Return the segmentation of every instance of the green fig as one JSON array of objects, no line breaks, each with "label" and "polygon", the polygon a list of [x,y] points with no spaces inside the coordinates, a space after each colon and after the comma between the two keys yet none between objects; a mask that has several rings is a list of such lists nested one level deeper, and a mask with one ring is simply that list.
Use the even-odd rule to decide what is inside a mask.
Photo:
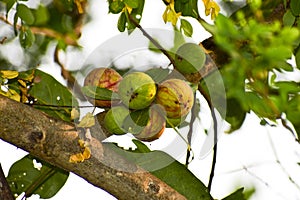
[{"label": "green fig", "polygon": [[147,107],[152,103],[155,98],[156,92],[156,86],[154,80],[148,75],[142,72],[134,72],[125,76],[120,83],[118,93],[123,103],[131,109],[143,109]]},{"label": "green fig", "polygon": [[156,103],[157,103],[163,106],[167,114],[168,119],[169,118],[179,118],[188,114],[190,111],[193,105],[194,101],[194,95],[193,91],[189,85],[184,81],[180,79],[169,79],[159,84],[158,89],[156,97]]},{"label": "green fig", "polygon": [[186,43],[182,45],[181,45],[176,52],[175,58],[176,70],[183,74],[192,74],[198,72],[204,65],[206,58],[205,52],[204,52],[203,48],[198,45],[194,43]]},{"label": "green fig", "polygon": [[104,126],[110,133],[119,135],[123,134],[127,133],[126,132],[122,126],[125,119],[129,114],[129,111],[127,107],[123,106],[114,106],[116,107],[112,107],[106,114],[104,120]]},{"label": "green fig", "polygon": [[149,142],[158,139],[163,133],[165,129],[166,125],[166,114],[161,106],[157,104],[156,104],[142,110],[137,110],[133,112],[125,119],[124,123],[127,130],[134,135],[134,137],[140,140]]},{"label": "green fig", "polygon": [[[84,86],[96,86],[98,87],[107,89],[113,92],[117,92],[118,90],[119,83],[122,79],[122,77],[118,72],[113,69],[109,68],[96,68],[91,71],[86,77],[84,81]],[[115,99],[113,100],[108,100],[98,99],[87,97],[87,98],[93,105],[104,108],[105,107],[110,107],[115,104],[119,102],[120,101]]]}]

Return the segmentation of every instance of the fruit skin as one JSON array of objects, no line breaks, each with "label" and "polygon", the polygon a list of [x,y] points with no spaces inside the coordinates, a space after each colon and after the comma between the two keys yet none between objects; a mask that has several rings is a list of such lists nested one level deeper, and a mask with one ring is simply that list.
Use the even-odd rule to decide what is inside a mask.
[{"label": "fruit skin", "polygon": [[166,118],[165,113],[163,109],[160,105],[154,105],[149,108],[149,118],[148,122],[141,132],[137,134],[134,134],[134,138],[135,137],[140,140],[149,142],[158,139],[163,133],[165,129],[166,125]]},{"label": "fruit skin", "polygon": [[183,74],[192,74],[198,72],[204,65],[206,58],[205,52],[204,51],[200,46],[194,43],[186,43],[182,45],[181,45],[176,52],[175,58],[176,70]]},{"label": "fruit skin", "polygon": [[194,101],[194,94],[190,86],[184,81],[180,79],[169,79],[159,84],[158,89],[156,97],[156,103],[157,103],[163,106],[167,114],[168,119],[169,118],[179,118],[188,114],[190,111],[193,105]]},{"label": "fruit skin", "polygon": [[126,132],[122,127],[124,119],[129,115],[129,111],[127,107],[123,106],[114,106],[116,107],[112,107],[106,114],[104,120],[104,126],[110,133],[119,135],[126,134]]},{"label": "fruit skin", "polygon": [[156,86],[154,80],[148,75],[142,72],[134,72],[125,76],[120,83],[118,93],[123,103],[131,109],[143,109],[147,107],[152,103],[155,98],[156,92]]},{"label": "fruit skin", "polygon": [[[84,86],[97,86],[101,88],[105,88],[117,93],[119,84],[122,79],[122,76],[116,71],[114,69],[101,67],[102,68],[97,68],[92,70],[86,77],[84,81]],[[119,102],[118,100],[113,100],[115,101],[109,100],[103,100],[87,98],[89,102],[96,106],[104,108],[106,107],[110,107],[115,104]]]}]

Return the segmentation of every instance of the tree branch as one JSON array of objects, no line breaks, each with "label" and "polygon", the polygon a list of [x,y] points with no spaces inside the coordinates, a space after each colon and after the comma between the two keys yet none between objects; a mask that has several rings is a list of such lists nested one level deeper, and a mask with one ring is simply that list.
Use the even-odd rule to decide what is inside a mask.
[{"label": "tree branch", "polygon": [[74,124],[55,119],[46,115],[42,112],[31,107],[9,99],[0,94],[0,138],[3,140],[27,151],[31,154],[55,166],[74,173],[78,175],[97,187],[102,188],[114,196],[119,199],[147,199],[151,200],[160,199],[172,199],[176,200],[187,199],[172,188],[148,172],[135,165],[130,163],[98,140],[91,138],[90,142],[91,156],[92,157],[80,163],[73,163],[69,162],[70,156],[82,151],[78,143],[79,135],[80,131],[76,129]]}]

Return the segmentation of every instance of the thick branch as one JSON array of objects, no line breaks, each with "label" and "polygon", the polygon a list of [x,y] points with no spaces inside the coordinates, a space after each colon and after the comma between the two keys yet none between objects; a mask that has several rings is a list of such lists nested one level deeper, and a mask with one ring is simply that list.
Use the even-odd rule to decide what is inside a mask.
[{"label": "thick branch", "polygon": [[148,172],[135,165],[127,161],[97,140],[92,138],[90,142],[92,154],[91,158],[79,163],[73,163],[69,162],[70,156],[83,151],[78,144],[79,132],[73,124],[54,119],[31,107],[14,101],[0,95],[0,138],[14,145],[27,151],[33,155],[60,168],[70,171],[82,177],[92,184],[107,191],[119,199],[147,199],[151,200],[160,199],[187,199],[172,188]]}]

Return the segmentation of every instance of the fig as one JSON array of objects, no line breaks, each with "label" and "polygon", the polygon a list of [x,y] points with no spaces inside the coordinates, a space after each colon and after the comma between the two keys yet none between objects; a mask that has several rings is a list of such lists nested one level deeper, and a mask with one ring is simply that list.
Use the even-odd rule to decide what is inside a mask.
[{"label": "fig", "polygon": [[175,65],[176,70],[183,74],[192,74],[200,71],[200,70],[204,65],[206,58],[205,52],[204,52],[203,48],[198,45],[194,43],[185,43],[178,48],[176,52],[175,58],[175,62],[176,66]]},{"label": "fig", "polygon": [[163,133],[165,129],[166,125],[166,114],[163,109],[162,106],[155,104],[157,105],[152,105],[151,107],[141,110],[137,110],[132,113],[131,114],[125,121],[125,123],[127,127],[128,132],[132,133],[137,139],[144,141],[148,141],[149,142],[158,139]]},{"label": "fig", "polygon": [[104,126],[110,133],[119,135],[127,133],[126,132],[126,130],[122,127],[125,119],[129,114],[129,111],[127,107],[123,106],[114,106],[116,107],[112,107],[106,114],[104,118]]},{"label": "fig", "polygon": [[193,91],[189,85],[183,80],[179,79],[169,79],[159,84],[158,89],[156,97],[156,103],[157,103],[163,106],[167,114],[168,119],[169,118],[180,118],[183,116],[187,115],[190,111],[193,105],[194,101],[194,95]]},{"label": "fig", "polygon": [[131,109],[137,109],[137,110],[146,108],[147,107],[152,103],[155,98],[156,92],[156,86],[154,81],[150,76],[145,73],[141,72],[134,72],[125,76],[120,83],[118,93],[123,103]]},{"label": "fig", "polygon": [[[118,72],[113,69],[109,68],[103,68],[97,68],[92,70],[86,77],[84,81],[84,86],[96,86],[98,87],[107,89],[113,92],[117,92],[119,84],[122,79],[122,77]],[[100,99],[96,99],[89,97],[87,97],[88,101],[92,103],[94,105],[100,107],[110,107],[118,102],[120,101],[115,99],[114,100]]]}]

